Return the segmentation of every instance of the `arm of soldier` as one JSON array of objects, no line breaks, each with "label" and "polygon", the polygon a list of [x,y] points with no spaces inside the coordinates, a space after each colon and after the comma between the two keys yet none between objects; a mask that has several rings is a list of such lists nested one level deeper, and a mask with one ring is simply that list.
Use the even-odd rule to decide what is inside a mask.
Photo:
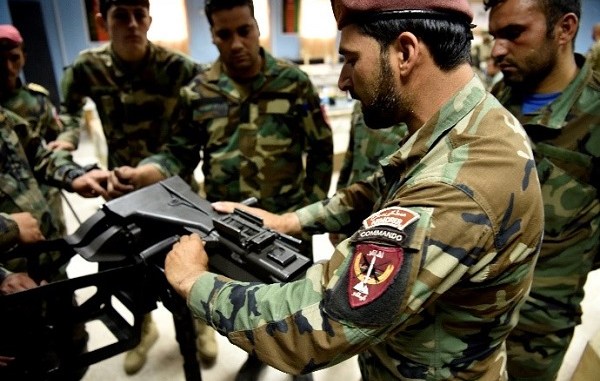
[{"label": "arm of soldier", "polygon": [[153,163],[143,164],[137,167],[124,166],[116,168],[110,173],[108,184],[108,194],[110,199],[113,199],[135,190],[158,182],[168,177],[168,175],[161,166]]},{"label": "arm of soldier", "polygon": [[239,203],[222,201],[212,203],[213,208],[220,213],[232,213],[235,208],[246,211],[262,219],[265,226],[281,233],[297,236],[302,232],[317,234],[329,232],[353,232],[358,226],[357,221],[361,221],[370,214],[376,201],[380,195],[383,184],[381,175],[372,176],[371,182],[362,182],[340,190],[329,199],[311,204],[290,213],[274,214],[260,208],[252,207]]},{"label": "arm of soldier", "polygon": [[307,111],[302,117],[302,123],[306,139],[306,177],[304,181],[304,188],[308,197],[310,202],[314,202],[322,200],[327,197],[331,182],[331,178],[333,170],[333,137],[331,127],[326,121],[324,111],[321,106],[319,96],[311,82],[307,78],[303,88],[303,93],[299,100],[305,103],[298,106]]},{"label": "arm of soldier", "polygon": [[49,149],[57,149],[60,147],[72,147],[76,149],[78,145],[82,121],[83,109],[87,94],[80,90],[81,85],[77,80],[77,70],[76,66],[70,66],[65,69],[61,82],[61,89],[63,96],[63,102],[60,107],[60,111],[58,117],[63,126],[63,131],[59,134],[57,138],[49,147]]},{"label": "arm of soldier", "polygon": [[138,168],[148,165],[154,166],[142,169],[140,173],[142,177],[141,183],[149,183],[152,181],[156,182],[160,177],[165,178],[177,175],[190,182],[194,171],[200,161],[200,152],[204,144],[204,140],[201,132],[203,127],[194,123],[193,118],[194,107],[189,100],[192,97],[196,96],[189,88],[183,87],[180,91],[180,96],[174,112],[176,115],[172,124],[171,134],[167,142],[158,153],[142,160],[138,165]]}]

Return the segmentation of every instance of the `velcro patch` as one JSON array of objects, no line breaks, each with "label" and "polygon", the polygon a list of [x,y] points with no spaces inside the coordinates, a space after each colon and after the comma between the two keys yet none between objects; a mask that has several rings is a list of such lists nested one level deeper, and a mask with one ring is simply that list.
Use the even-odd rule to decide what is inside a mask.
[{"label": "velcro patch", "polygon": [[363,227],[368,228],[382,226],[388,226],[396,229],[402,231],[408,226],[421,217],[416,213],[408,209],[400,207],[388,207],[373,214],[363,221]]},{"label": "velcro patch", "polygon": [[352,308],[359,308],[372,302],[382,295],[393,282],[401,267],[404,261],[404,251],[402,247],[396,246],[391,247],[372,244],[360,243],[356,245],[349,271],[348,292],[349,303]]}]

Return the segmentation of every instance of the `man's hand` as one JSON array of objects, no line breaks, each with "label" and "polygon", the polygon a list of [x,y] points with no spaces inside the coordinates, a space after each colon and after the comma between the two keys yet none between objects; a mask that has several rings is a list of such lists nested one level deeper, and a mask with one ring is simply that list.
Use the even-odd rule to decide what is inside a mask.
[{"label": "man's hand", "polygon": [[108,198],[108,193],[105,187],[108,181],[110,174],[110,172],[106,170],[94,169],[74,179],[71,184],[73,191],[86,198],[91,198],[100,196],[104,198]]},{"label": "man's hand", "polygon": [[[2,295],[6,295],[15,293],[38,287],[37,283],[25,273],[14,273],[7,275],[0,285],[0,292]],[[39,285],[43,285],[48,283],[46,281],[42,281]]]},{"label": "man's hand", "polygon": [[0,367],[5,367],[9,365],[14,359],[14,357],[12,357],[4,356],[0,355]]},{"label": "man's hand", "polygon": [[153,184],[165,179],[161,172],[153,165],[143,165],[136,168],[127,166],[124,166],[116,168],[111,172],[108,185],[108,191],[110,199],[119,197],[134,190]]},{"label": "man's hand", "polygon": [[11,217],[16,223],[19,229],[19,241],[24,244],[37,242],[39,241],[46,240],[40,228],[39,222],[35,219],[31,213],[27,212],[22,212],[20,213],[14,213],[10,215]]},{"label": "man's hand", "polygon": [[204,249],[204,245],[198,234],[193,234],[186,236],[182,236],[179,242],[173,245],[172,249],[167,255],[165,259],[165,274],[168,281],[175,290],[183,297],[187,300],[192,287],[197,278],[207,271],[208,267],[208,257]]},{"label": "man's hand", "polygon": [[287,213],[280,215],[268,212],[262,209],[245,205],[241,203],[221,201],[212,203],[212,207],[217,211],[223,213],[233,213],[234,209],[239,209],[247,212],[262,219],[264,225],[269,228],[281,233],[289,235],[300,235],[302,228],[299,220],[295,213]]},{"label": "man's hand", "polygon": [[52,141],[47,144],[46,148],[53,151],[55,150],[59,150],[74,151],[75,147],[72,143],[64,141]]}]

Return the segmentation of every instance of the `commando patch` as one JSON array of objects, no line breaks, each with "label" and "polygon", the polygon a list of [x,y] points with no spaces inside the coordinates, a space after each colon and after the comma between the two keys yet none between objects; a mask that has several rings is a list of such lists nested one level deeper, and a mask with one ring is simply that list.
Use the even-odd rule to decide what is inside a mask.
[{"label": "commando patch", "polygon": [[364,228],[368,228],[380,226],[387,226],[402,231],[412,223],[420,218],[420,215],[408,209],[400,207],[388,207],[373,214],[364,220],[363,223]]},{"label": "commando patch", "polygon": [[350,306],[353,308],[361,307],[372,302],[382,295],[393,282],[396,275],[399,271],[404,261],[404,252],[402,247],[398,246],[391,247],[365,243],[360,243],[356,245],[349,271],[348,293]]}]

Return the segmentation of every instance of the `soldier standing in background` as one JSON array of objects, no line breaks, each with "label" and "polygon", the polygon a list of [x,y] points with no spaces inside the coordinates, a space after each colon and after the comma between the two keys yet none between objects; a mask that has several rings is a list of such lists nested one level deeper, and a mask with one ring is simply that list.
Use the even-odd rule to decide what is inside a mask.
[{"label": "soldier standing in background", "polygon": [[[144,160],[137,168],[121,168],[113,177],[116,191],[130,191],[122,182],[140,187],[176,174],[188,179],[201,160],[204,179],[204,194],[209,201],[228,200],[240,201],[255,196],[259,206],[273,212],[282,213],[319,200],[327,196],[332,174],[333,142],[331,129],[325,120],[318,94],[308,76],[292,63],[273,57],[259,45],[259,29],[255,18],[252,0],[215,0],[206,2],[205,12],[211,26],[213,41],[220,53],[219,59],[181,91],[179,117],[170,142],[164,152]],[[257,380],[264,365],[256,357],[251,355],[236,376],[236,381]],[[305,238],[306,254],[311,253],[312,243],[308,234]]]},{"label": "soldier standing in background", "polygon": [[489,21],[490,32],[496,39],[491,53],[503,73],[503,80],[491,91],[509,111],[519,119],[533,143],[533,148],[544,199],[545,221],[544,238],[535,270],[531,291],[520,313],[519,322],[508,338],[508,372],[511,380],[523,380],[548,381],[555,380],[576,327],[581,321],[581,304],[588,272],[598,267],[600,240],[600,74],[593,71],[582,55],[574,53],[574,42],[579,26],[581,2],[577,0],[485,0],[484,5],[490,10]]},{"label": "soldier standing in background", "polygon": [[[53,142],[63,130],[62,125],[58,119],[55,107],[50,100],[48,91],[41,86],[33,83],[24,84],[19,77],[26,60],[23,40],[20,33],[13,25],[0,25],[0,105],[27,120],[31,135],[37,135],[47,143]],[[40,188],[48,202],[60,236],[64,236],[66,232],[66,227],[60,190],[55,187],[51,187],[40,183]],[[52,144],[54,149],[64,148],[72,150],[73,146],[68,143],[64,144],[57,142]]]},{"label": "soldier standing in background", "polygon": [[[37,178],[48,184],[77,193],[84,197],[108,196],[101,184],[108,180],[108,171],[94,169],[87,172],[73,161],[69,152],[64,150],[49,151],[43,145],[40,136],[30,134],[30,128],[25,120],[0,106],[0,254],[6,254],[12,248],[48,239],[56,239],[61,237],[46,200],[41,193]],[[88,337],[84,324],[66,325],[52,337],[56,339],[49,343],[44,342],[47,337],[36,336],[45,331],[43,326],[28,326],[29,318],[36,322],[36,311],[23,317],[18,324],[9,326],[3,322],[14,318],[3,311],[2,322],[2,340],[0,344],[0,354],[15,359],[4,367],[0,367],[0,380],[40,380],[50,371],[61,380],[72,381],[81,379],[87,368],[81,369],[71,369],[60,374],[53,367],[66,364],[52,362],[59,360],[68,361],[85,351]],[[5,295],[26,290],[47,282],[67,279],[66,268],[68,261],[60,252],[48,252],[39,256],[40,266],[52,268],[42,279],[32,279],[28,273],[27,260],[23,258],[5,259],[0,255],[0,294]],[[68,317],[75,303],[73,298],[55,298],[45,303],[43,308]],[[63,358],[54,353],[44,352],[48,346],[57,351]]]},{"label": "soldier standing in background", "polygon": [[[61,109],[61,119],[65,124],[66,131],[60,135],[59,139],[69,141],[74,145],[78,144],[80,122],[86,97],[91,98],[96,106],[107,141],[109,170],[121,166],[136,166],[144,158],[156,153],[172,134],[171,119],[180,88],[191,80],[200,70],[200,66],[187,56],[156,45],[146,39],[151,20],[148,0],[100,0],[100,13],[96,15],[96,22],[109,33],[110,43],[100,47],[83,51],[65,71],[61,85],[64,99]],[[139,371],[146,361],[148,351],[158,338],[158,331],[149,313],[145,318],[142,327],[142,338],[140,344],[126,354],[124,366],[126,373],[133,374]],[[197,348],[200,359],[207,363],[214,361],[217,351],[214,333],[203,336],[199,334]]]},{"label": "soldier standing in background", "polygon": [[505,339],[516,322],[518,311],[528,292],[543,232],[543,206],[539,183],[526,133],[517,120],[488,93],[470,65],[470,44],[473,15],[468,0],[332,0],[332,6],[341,34],[339,52],[344,58],[338,86],[361,101],[365,122],[371,129],[406,122],[408,134],[377,175],[338,191],[333,197],[287,214],[277,215],[239,204],[218,202],[212,205],[219,212],[232,212],[233,205],[261,217],[267,226],[287,234],[337,232],[352,225],[356,233],[336,247],[331,259],[311,266],[303,279],[283,284],[260,284],[235,281],[206,271],[209,260],[198,235],[183,236],[165,259],[165,273],[169,282],[186,300],[194,315],[207,321],[232,342],[271,365],[289,373],[306,373],[338,363],[358,354],[363,381],[416,380],[507,380]]}]

